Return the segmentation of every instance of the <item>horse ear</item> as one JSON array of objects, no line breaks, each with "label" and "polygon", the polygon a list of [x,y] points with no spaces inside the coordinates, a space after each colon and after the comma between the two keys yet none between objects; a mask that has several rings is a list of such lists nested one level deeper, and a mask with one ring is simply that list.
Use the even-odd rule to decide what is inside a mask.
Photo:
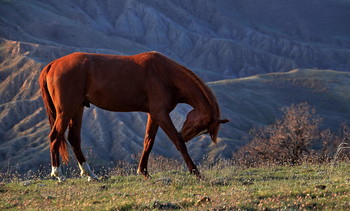
[{"label": "horse ear", "polygon": [[222,124],[229,122],[229,120],[227,119],[221,119],[220,118],[219,123]]}]

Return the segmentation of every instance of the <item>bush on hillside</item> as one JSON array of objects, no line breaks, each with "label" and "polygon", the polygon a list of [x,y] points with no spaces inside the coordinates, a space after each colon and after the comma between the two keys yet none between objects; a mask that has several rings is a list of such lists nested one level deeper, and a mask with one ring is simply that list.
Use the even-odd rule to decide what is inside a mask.
[{"label": "bush on hillside", "polygon": [[247,145],[242,147],[234,156],[234,158],[238,164],[242,164],[248,166],[253,166],[265,164],[290,165],[294,165],[299,164],[305,161],[318,162],[326,162],[330,161],[340,143],[350,137],[349,128],[345,125],[342,126],[342,130],[335,134],[329,129],[322,131],[318,128],[323,120],[316,114],[316,110],[306,103],[302,103],[297,105],[292,105],[282,109],[284,113],[282,118],[277,120],[274,124],[258,129],[253,128],[250,132],[252,139]]}]

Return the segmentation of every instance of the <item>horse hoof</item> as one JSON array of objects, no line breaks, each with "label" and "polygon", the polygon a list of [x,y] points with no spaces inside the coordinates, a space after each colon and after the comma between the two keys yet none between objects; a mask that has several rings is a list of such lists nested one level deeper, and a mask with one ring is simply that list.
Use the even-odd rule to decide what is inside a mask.
[{"label": "horse hoof", "polygon": [[54,174],[52,174],[50,175],[52,179],[57,180],[59,181],[57,182],[62,182],[66,181],[66,177],[64,176],[58,176]]},{"label": "horse hoof", "polygon": [[64,177],[60,178],[58,178],[59,182],[65,182],[66,180],[66,178]]},{"label": "horse hoof", "polygon": [[104,175],[105,176],[101,176],[97,179],[99,179],[99,181],[108,181],[110,178],[110,176]]},{"label": "horse hoof", "polygon": [[151,177],[148,173],[147,171],[141,171],[139,168],[137,171],[137,174],[142,175],[143,175],[145,179],[150,179]]},{"label": "horse hoof", "polygon": [[201,181],[205,181],[206,179],[203,175],[199,174],[201,175],[196,176],[197,180]]},{"label": "horse hoof", "polygon": [[194,174],[196,176],[197,180],[203,180],[204,178],[198,170],[199,169],[193,169],[191,172],[191,174]]},{"label": "horse hoof", "polygon": [[98,177],[94,177],[88,176],[88,182],[95,181],[100,181],[100,180]]},{"label": "horse hoof", "polygon": [[151,179],[152,178],[148,173],[146,174],[140,174],[143,175],[145,180],[147,179]]},{"label": "horse hoof", "polygon": [[62,176],[58,177],[53,177],[53,178],[57,179],[59,183],[64,182],[66,181],[66,177]]},{"label": "horse hoof", "polygon": [[197,174],[195,175],[197,180],[202,180],[203,178],[201,177],[203,176],[199,174],[198,176]]}]

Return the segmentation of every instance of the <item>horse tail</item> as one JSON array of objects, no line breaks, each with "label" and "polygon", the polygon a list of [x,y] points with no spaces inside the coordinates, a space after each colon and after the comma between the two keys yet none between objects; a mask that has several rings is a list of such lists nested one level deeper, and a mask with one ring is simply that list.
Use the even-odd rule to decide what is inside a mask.
[{"label": "horse tail", "polygon": [[[48,89],[47,82],[47,75],[50,69],[51,69],[52,63],[51,63],[44,67],[44,68],[41,73],[39,79],[39,83],[43,100],[46,110],[47,115],[49,120],[51,131],[50,135],[51,135],[53,131],[52,130],[54,126],[56,119],[56,110],[52,99]],[[62,160],[64,163],[68,163],[69,157],[65,139],[63,134],[62,139],[56,139],[60,142],[59,145],[59,153],[61,154]]]},{"label": "horse tail", "polygon": [[47,82],[46,77],[50,69],[52,64],[51,63],[45,67],[44,68],[41,73],[39,79],[39,83],[41,91],[42,97],[46,110],[47,115],[49,120],[51,130],[56,120],[56,110],[53,102],[51,97],[47,86]]}]

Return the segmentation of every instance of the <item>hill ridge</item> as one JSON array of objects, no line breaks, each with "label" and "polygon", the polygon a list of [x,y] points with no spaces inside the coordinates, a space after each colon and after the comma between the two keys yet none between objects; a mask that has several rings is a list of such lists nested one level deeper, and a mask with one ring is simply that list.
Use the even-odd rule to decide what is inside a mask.
[{"label": "hill ridge", "polygon": [[[190,153],[197,162],[207,155],[211,158],[222,157],[230,157],[237,148],[246,142],[249,129],[269,124],[279,116],[281,107],[304,101],[310,102],[325,120],[325,127],[336,128],[340,121],[348,121],[350,117],[349,93],[350,47],[350,30],[348,22],[350,18],[350,3],[340,0],[276,0],[226,1],[194,0],[190,2],[184,0],[168,1],[146,0],[142,1],[130,0],[111,1],[105,0],[78,1],[74,0],[50,1],[34,0],[26,1],[8,1],[2,0],[0,6],[0,171],[14,170],[23,171],[36,169],[40,165],[50,165],[47,138],[49,127],[38,87],[37,79],[42,68],[52,60],[77,51],[83,52],[128,55],[149,51],[158,51],[195,72],[212,88],[219,102],[223,118],[229,118],[231,122],[221,127],[218,144],[214,146],[206,135],[189,142],[188,146]],[[119,160],[134,162],[131,153],[139,153],[142,147],[146,119],[146,115],[141,113],[112,113],[93,107],[85,110],[82,134],[83,149],[95,163],[95,167]],[[153,152],[158,155],[164,155],[174,158],[179,158],[179,154],[163,132],[159,131]],[[186,114],[189,110],[189,106],[181,105],[171,114],[177,128],[181,126]],[[348,72],[331,72],[326,69]],[[299,72],[287,72],[299,68]],[[303,70],[311,67],[316,70]]]}]

